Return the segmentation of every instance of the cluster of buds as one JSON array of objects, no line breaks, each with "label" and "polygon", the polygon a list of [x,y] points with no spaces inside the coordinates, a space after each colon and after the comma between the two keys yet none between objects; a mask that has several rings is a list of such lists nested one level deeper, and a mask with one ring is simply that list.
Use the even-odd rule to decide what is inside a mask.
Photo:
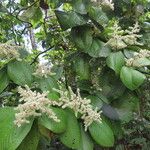
[{"label": "cluster of buds", "polygon": [[14,122],[19,128],[22,124],[27,123],[31,122],[28,120],[32,117],[37,117],[43,115],[41,114],[46,114],[49,118],[54,120],[54,121],[58,122],[60,121],[57,117],[56,115],[50,107],[51,106],[59,106],[59,103],[55,102],[57,101],[52,101],[47,98],[46,97],[48,93],[47,92],[43,93],[42,94],[35,91],[29,90],[31,89],[27,86],[25,86],[25,89],[24,89],[20,87],[19,86],[18,91],[21,97],[22,98],[18,101],[22,103],[23,104],[19,104],[18,107],[15,108],[17,112],[15,116],[15,118],[16,118]]},{"label": "cluster of buds", "polygon": [[15,46],[8,43],[2,43],[4,44],[0,44],[0,58],[5,59],[9,59],[14,58],[19,59],[20,55],[18,51],[18,48],[19,50],[20,46]]},{"label": "cluster of buds", "polygon": [[96,4],[98,3],[99,4],[103,6],[106,6],[113,10],[114,10],[114,5],[112,1],[113,0],[92,0],[90,1]]},{"label": "cluster of buds", "polygon": [[51,70],[51,66],[46,64],[38,64],[37,68],[35,72],[35,73],[32,74],[38,77],[45,77],[46,78],[50,75],[55,75],[55,73],[52,73]]},{"label": "cluster of buds", "polygon": [[64,103],[62,105],[63,110],[64,108],[68,108],[72,109],[75,113],[75,114],[77,118],[78,113],[81,114],[81,119],[85,120],[84,121],[85,131],[87,131],[87,129],[91,124],[93,121],[97,121],[100,122],[101,120],[101,115],[100,117],[101,111],[97,111],[99,110],[97,108],[93,109],[93,106],[91,104],[91,100],[89,99],[83,98],[81,97],[79,89],[77,89],[77,94],[75,94],[72,90],[70,86],[69,88],[69,92],[67,91],[65,91],[54,89],[56,91],[59,93],[60,93],[60,97],[59,101]]},{"label": "cluster of buds", "polygon": [[150,51],[148,50],[147,50],[143,49],[145,50],[140,50],[139,53],[135,53],[133,58],[127,59],[126,62],[126,66],[132,67],[130,66],[135,67],[140,67],[140,64],[137,63],[138,60],[144,58],[150,58]]},{"label": "cluster of buds", "polygon": [[109,45],[114,49],[122,49],[128,46],[129,45],[142,45],[141,43],[137,42],[137,39],[141,37],[143,35],[139,35],[136,33],[139,33],[140,29],[139,30],[139,26],[137,22],[134,25],[134,27],[129,27],[129,29],[127,30],[122,30],[120,26],[119,26],[117,22],[115,22],[114,26],[109,28],[111,29],[109,30],[114,31],[108,35],[112,36],[111,37],[107,43],[105,43]]}]

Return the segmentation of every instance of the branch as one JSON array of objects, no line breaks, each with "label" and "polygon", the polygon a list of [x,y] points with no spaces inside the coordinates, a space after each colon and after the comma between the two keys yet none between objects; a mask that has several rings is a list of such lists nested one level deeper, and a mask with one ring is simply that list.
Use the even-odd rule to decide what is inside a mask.
[{"label": "branch", "polygon": [[47,52],[53,48],[55,47],[53,46],[50,47],[44,51],[43,51],[38,54],[37,55],[31,63],[31,66],[34,62],[35,63],[39,56]]},{"label": "branch", "polygon": [[22,34],[24,33],[27,28],[31,28],[32,26],[32,24],[30,22],[22,20],[19,18],[19,13],[20,15],[21,11],[26,10],[33,6],[34,5],[38,2],[40,1],[38,0],[36,1],[29,6],[21,9],[19,10],[16,16],[16,19],[22,22],[29,24],[29,26],[27,26],[23,29]]}]

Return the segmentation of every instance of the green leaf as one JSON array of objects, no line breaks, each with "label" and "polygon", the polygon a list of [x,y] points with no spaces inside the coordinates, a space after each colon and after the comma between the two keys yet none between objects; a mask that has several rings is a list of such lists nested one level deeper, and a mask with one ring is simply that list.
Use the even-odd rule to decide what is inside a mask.
[{"label": "green leaf", "polygon": [[0,72],[0,93],[6,88],[9,83],[9,79],[5,68],[3,69],[1,69]]},{"label": "green leaf", "polygon": [[106,14],[102,11],[101,7],[92,7],[94,6],[90,7],[88,13],[89,11],[89,16],[103,26],[105,26],[108,22],[109,20]]},{"label": "green leaf", "polygon": [[42,125],[50,130],[55,133],[61,133],[65,131],[67,127],[67,119],[65,111],[61,109],[57,108],[52,108],[52,109],[55,113],[58,118],[59,120],[60,118],[60,122],[56,122],[53,120],[49,118],[47,117],[49,116],[43,115],[39,118],[39,124]]},{"label": "green leaf", "polygon": [[102,90],[102,94],[108,98],[110,102],[111,101],[113,100],[111,99],[115,99],[121,96],[124,92],[126,88],[123,83],[122,83],[118,77],[117,78],[115,74],[112,70],[108,70],[108,69],[104,71],[103,70],[102,74],[99,79],[100,79],[101,86]]},{"label": "green leaf", "polygon": [[121,69],[125,63],[124,56],[122,52],[114,52],[116,53],[112,53],[107,57],[106,62],[108,66],[109,67],[117,73],[115,74],[119,74]]},{"label": "green leaf", "polygon": [[87,132],[85,132],[82,125],[80,125],[81,131],[81,142],[80,146],[78,150],[93,150],[94,146],[92,139],[90,138]]},{"label": "green leaf", "polygon": [[28,0],[21,0],[20,2],[21,6],[27,6],[28,2]]},{"label": "green leaf", "polygon": [[22,61],[13,61],[9,63],[8,66],[7,71],[10,79],[15,83],[19,85],[31,85],[32,81],[33,81],[32,70],[31,66],[26,62]]},{"label": "green leaf", "polygon": [[39,23],[42,18],[43,13],[42,12],[40,8],[41,7],[35,7],[34,10],[35,8],[34,13],[34,14],[32,18],[31,17],[31,22],[34,26],[38,25],[36,24]]},{"label": "green leaf", "polygon": [[32,125],[32,120],[29,124],[25,124],[20,127],[15,126],[13,121],[15,120],[15,113],[14,108],[10,107],[6,107],[4,108],[0,108],[0,149],[3,150],[15,150],[20,144],[26,136],[30,130]]},{"label": "green leaf", "polygon": [[57,81],[52,77],[46,77],[48,78],[37,79],[38,85],[39,83],[39,88],[43,91],[55,92],[54,93],[56,92],[52,89],[55,88],[57,89],[58,87]]},{"label": "green leaf", "polygon": [[24,10],[24,11],[19,17],[20,19],[24,21],[29,22],[33,21],[34,23],[39,22],[42,17],[42,12],[40,8],[41,7],[37,7],[33,6],[31,7],[27,8],[29,9]]},{"label": "green leaf", "polygon": [[89,79],[90,75],[90,67],[88,62],[85,58],[79,57],[75,60],[74,65],[74,67],[76,72],[79,77],[80,75],[80,79]]},{"label": "green leaf", "polygon": [[146,78],[146,76],[140,72],[133,69],[134,68],[125,67],[126,66],[122,67],[120,77],[125,86],[131,90],[135,90],[136,89],[143,83]]},{"label": "green leaf", "polygon": [[52,73],[54,73],[56,74],[52,76],[56,79],[54,80],[58,80],[62,77],[64,69],[63,71],[63,67],[58,66],[54,66],[52,69]]},{"label": "green leaf", "polygon": [[112,120],[119,120],[120,119],[118,114],[114,107],[110,106],[112,105],[104,104],[102,108],[102,111],[103,115],[107,117]]},{"label": "green leaf", "polygon": [[94,95],[90,95],[87,97],[86,98],[91,100],[91,103],[94,108],[96,108],[96,106],[99,110],[103,105],[103,102],[98,96]]},{"label": "green leaf", "polygon": [[77,13],[72,11],[70,12],[65,12],[56,10],[55,13],[57,17],[58,21],[60,25],[63,30],[66,30],[73,27],[81,25],[86,24],[87,20],[86,18],[81,15]]},{"label": "green leaf", "polygon": [[76,117],[75,116],[71,111],[68,111],[67,116],[68,120],[67,125],[67,129],[61,136],[60,134],[60,139],[63,144],[72,149],[78,149],[80,147],[81,137],[80,129],[79,124]]},{"label": "green leaf", "polygon": [[123,108],[134,111],[137,111],[139,107],[139,98],[137,96],[130,92],[126,92],[126,93],[123,94],[125,95],[121,95],[123,96],[118,99],[120,100],[115,101],[115,106],[118,108]]},{"label": "green leaf", "polygon": [[114,107],[116,111],[119,116],[119,118],[121,121],[126,123],[127,122],[128,122],[133,119],[133,112],[138,111],[139,107],[139,98],[132,93],[130,92],[125,92],[124,95],[123,94],[120,98],[113,102],[113,109]]},{"label": "green leaf", "polygon": [[32,127],[30,131],[23,141],[22,142],[17,149],[18,150],[37,150],[38,145],[40,137],[39,131],[38,130],[38,126],[36,122],[35,122]]},{"label": "green leaf", "polygon": [[89,127],[89,131],[92,137],[96,142],[98,144],[105,147],[113,147],[114,143],[114,135],[112,130],[104,120],[103,119],[101,123],[97,122],[93,122]]},{"label": "green leaf", "polygon": [[134,62],[134,66],[141,67],[146,66],[150,66],[150,59],[146,58],[141,58],[134,60],[133,64]]},{"label": "green leaf", "polygon": [[59,7],[62,3],[62,0],[50,0],[48,1],[51,8],[55,8]]},{"label": "green leaf", "polygon": [[71,2],[73,6],[73,9],[77,12],[81,14],[87,14],[87,9],[89,2],[89,0],[74,0]]},{"label": "green leaf", "polygon": [[95,40],[94,38],[91,46],[89,50],[88,48],[86,51],[90,56],[97,58],[98,57],[106,57],[111,53],[111,49],[106,45],[105,44],[104,42],[100,41],[100,40],[95,38]]},{"label": "green leaf", "polygon": [[92,28],[89,26],[80,26],[78,27],[72,28],[71,33],[72,37],[72,41],[76,44],[76,46],[82,50],[87,51],[85,50],[89,49],[89,51],[92,44],[93,37],[92,36]]}]

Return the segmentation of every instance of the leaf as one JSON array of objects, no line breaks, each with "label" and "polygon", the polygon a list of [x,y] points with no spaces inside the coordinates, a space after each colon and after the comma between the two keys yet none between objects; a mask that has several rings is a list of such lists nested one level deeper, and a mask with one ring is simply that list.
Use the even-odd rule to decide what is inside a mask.
[{"label": "leaf", "polygon": [[98,144],[105,147],[113,147],[114,143],[114,135],[112,129],[108,126],[106,122],[105,123],[103,119],[101,123],[97,122],[93,122],[89,127],[89,131],[92,137],[96,142]]},{"label": "leaf", "polygon": [[58,93],[54,91],[53,88],[56,88],[57,90],[58,86],[57,81],[52,77],[46,77],[48,78],[37,79],[38,85],[39,83],[39,88],[43,91],[47,91],[56,93]]},{"label": "leaf", "polygon": [[108,66],[109,67],[117,73],[115,74],[119,74],[121,69],[125,63],[125,61],[123,53],[121,51],[119,52],[112,53],[107,57],[106,62]]},{"label": "leaf", "polygon": [[89,11],[89,16],[103,26],[105,26],[108,22],[109,20],[106,14],[102,11],[101,7],[92,7],[94,6],[90,7],[88,13]]},{"label": "leaf", "polygon": [[67,129],[61,136],[60,134],[60,139],[63,144],[72,149],[78,149],[80,145],[81,140],[81,136],[79,124],[76,117],[75,116],[71,111],[68,111],[67,114],[68,115],[67,118],[68,118],[67,121],[68,119],[67,125]]},{"label": "leaf", "polygon": [[3,69],[1,69],[0,72],[0,93],[6,88],[9,83],[9,79],[5,68]]},{"label": "leaf", "polygon": [[91,46],[90,49],[89,48],[86,52],[92,57],[96,57],[94,58],[101,57],[107,57],[110,53],[111,52],[110,48],[106,45],[104,44],[106,43],[104,43],[98,39],[95,38],[95,40],[94,38]]},{"label": "leaf", "polygon": [[38,145],[40,137],[40,134],[39,134],[37,122],[34,122],[34,123],[30,131],[23,141],[22,142],[17,149],[18,150],[37,150]]},{"label": "leaf", "polygon": [[89,79],[90,75],[90,67],[88,62],[85,58],[79,57],[75,60],[74,65],[74,67],[76,72],[79,77],[80,75],[80,79],[83,79],[81,80],[85,79]]},{"label": "leaf", "polygon": [[140,72],[133,69],[134,68],[125,67],[126,66],[122,67],[120,77],[125,86],[131,90],[135,90],[136,89],[143,83],[146,78],[146,76]]},{"label": "leaf", "polygon": [[46,2],[49,2],[50,7],[52,8],[56,8],[60,6],[61,6],[62,2],[62,0],[50,0]]},{"label": "leaf", "polygon": [[101,109],[102,105],[103,107],[103,102],[98,96],[94,95],[90,95],[87,97],[86,98],[91,100],[91,103],[94,108],[98,107],[96,108]]},{"label": "leaf", "polygon": [[39,23],[42,18],[43,13],[42,12],[40,8],[41,7],[35,7],[34,10],[35,8],[34,13],[34,14],[32,18],[31,17],[31,22],[34,26],[38,25],[36,24]]},{"label": "leaf", "polygon": [[116,109],[111,106],[107,104],[104,104],[102,108],[102,113],[109,118],[113,120],[119,120],[119,116],[116,110],[114,110]]},{"label": "leaf", "polygon": [[123,83],[122,83],[118,77],[117,78],[115,74],[112,70],[108,70],[108,69],[104,71],[103,71],[102,75],[100,77],[100,81],[102,89],[102,94],[108,98],[110,102],[113,99],[115,99],[121,96],[124,92],[126,88]]},{"label": "leaf", "polygon": [[67,119],[65,111],[59,108],[52,108],[52,109],[55,113],[58,118],[59,120],[60,118],[60,122],[56,122],[53,120],[49,118],[47,117],[49,116],[43,115],[41,116],[38,121],[39,121],[39,124],[42,125],[48,129],[55,133],[61,133],[65,131],[67,127]]},{"label": "leaf", "polygon": [[4,108],[0,108],[0,149],[3,150],[15,150],[20,144],[29,132],[31,128],[32,124],[32,120],[29,124],[25,124],[20,127],[15,126],[13,121],[15,120],[15,113],[14,108],[10,107],[6,107]]},{"label": "leaf", "polygon": [[52,69],[52,74],[54,72],[55,75],[52,76],[56,79],[54,80],[58,80],[62,77],[64,69],[63,71],[63,67],[59,66],[54,66]]},{"label": "leaf", "polygon": [[32,70],[31,66],[26,62],[24,61],[13,61],[9,63],[8,66],[7,71],[10,79],[15,83],[19,85],[23,85],[21,86],[27,85],[31,85],[32,81],[33,81]]},{"label": "leaf", "polygon": [[41,7],[37,7],[33,6],[31,7],[27,8],[29,9],[24,10],[24,11],[19,17],[20,19],[26,22],[32,22],[33,21],[35,23],[39,22],[42,17],[42,12],[40,8]]},{"label": "leaf", "polygon": [[80,125],[81,131],[81,142],[80,146],[78,150],[93,150],[94,147],[93,142],[89,136],[87,132],[85,132],[82,125]]},{"label": "leaf", "polygon": [[89,0],[74,0],[71,2],[73,6],[73,9],[77,12],[81,14],[87,14],[87,9],[89,2]]},{"label": "leaf", "polygon": [[92,36],[92,28],[89,26],[81,26],[73,28],[72,28],[71,32],[72,40],[75,44],[76,46],[82,50],[87,51],[85,50],[89,49],[89,51],[92,44],[93,37]]},{"label": "leaf", "polygon": [[63,30],[66,30],[73,27],[81,25],[86,24],[87,20],[86,18],[81,15],[77,13],[72,11],[70,12],[65,12],[57,10],[56,9],[55,13],[57,17],[58,21],[60,25]]},{"label": "leaf", "polygon": [[146,66],[150,66],[150,59],[146,58],[141,58],[134,60],[133,64],[134,62],[134,66],[141,67]]},{"label": "leaf", "polygon": [[20,2],[21,6],[27,6],[28,2],[28,0],[21,0]]},{"label": "leaf", "polygon": [[123,93],[125,94],[117,100],[113,102],[113,107],[114,107],[116,111],[119,116],[119,119],[124,122],[129,122],[132,118],[133,120],[133,113],[134,111],[138,111],[139,107],[139,98],[133,94],[129,92],[125,92],[127,93]]}]

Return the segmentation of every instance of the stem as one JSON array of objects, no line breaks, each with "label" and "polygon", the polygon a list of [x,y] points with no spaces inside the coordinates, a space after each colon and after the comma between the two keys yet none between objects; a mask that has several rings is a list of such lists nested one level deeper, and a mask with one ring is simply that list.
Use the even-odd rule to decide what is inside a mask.
[{"label": "stem", "polygon": [[53,48],[55,47],[53,46],[50,47],[44,51],[40,52],[34,59],[31,63],[31,66],[34,62],[35,63],[39,56],[47,52]]}]

